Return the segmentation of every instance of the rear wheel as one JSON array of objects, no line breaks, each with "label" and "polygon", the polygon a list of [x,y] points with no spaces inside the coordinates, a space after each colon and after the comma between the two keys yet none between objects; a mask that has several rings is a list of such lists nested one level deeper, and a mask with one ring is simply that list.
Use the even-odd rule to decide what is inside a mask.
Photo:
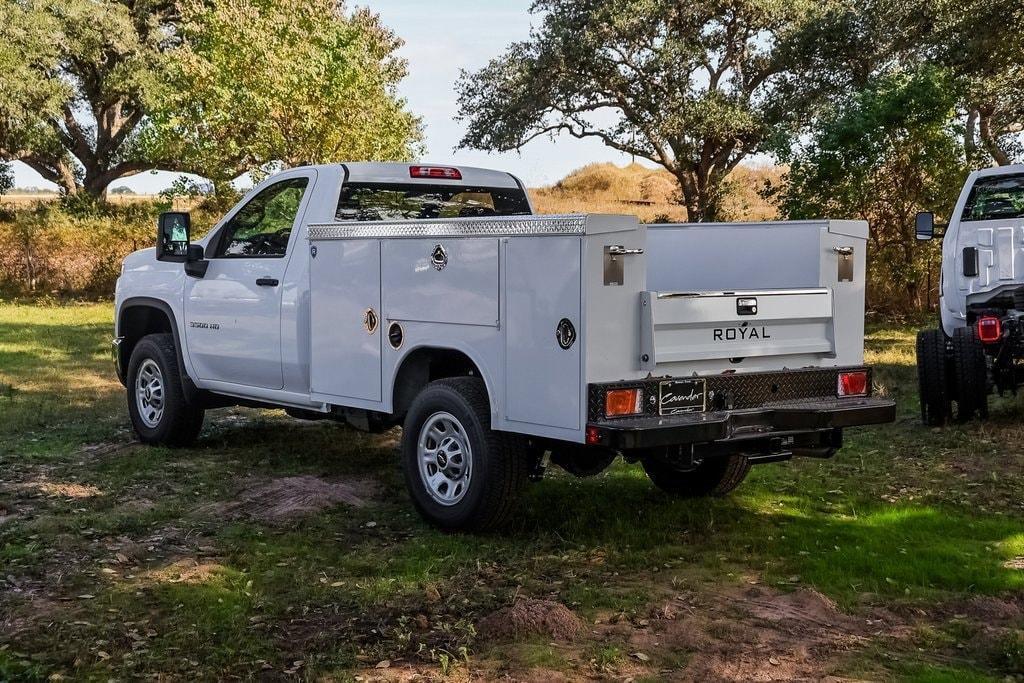
[{"label": "rear wheel", "polygon": [[203,407],[187,401],[181,378],[173,334],[151,334],[141,339],[133,349],[127,373],[127,401],[132,426],[142,442],[155,445],[186,446],[194,442],[202,427],[204,416]]},{"label": "rear wheel", "polygon": [[951,416],[951,403],[949,393],[949,382],[947,370],[946,341],[943,331],[939,329],[921,330],[917,337],[917,363],[922,422],[930,426],[940,426],[945,424]]},{"label": "rear wheel", "polygon": [[983,346],[973,325],[955,330],[952,341],[953,371],[956,389],[957,408],[956,417],[958,421],[965,422],[977,415],[983,418],[988,418],[988,389],[986,360]]},{"label": "rear wheel", "polygon": [[509,519],[515,503],[530,474],[530,466],[522,438],[490,429],[490,408],[484,383],[476,378],[453,378],[436,381],[427,386],[412,403],[404,424],[402,440],[402,458],[405,481],[416,508],[430,522],[440,527],[455,530],[484,530],[499,526]]},{"label": "rear wheel", "polygon": [[744,455],[734,455],[709,458],[692,470],[682,470],[662,458],[656,456],[644,457],[641,462],[648,477],[658,488],[672,495],[682,497],[695,497],[724,496],[738,487],[746,477],[751,466],[749,461]]}]

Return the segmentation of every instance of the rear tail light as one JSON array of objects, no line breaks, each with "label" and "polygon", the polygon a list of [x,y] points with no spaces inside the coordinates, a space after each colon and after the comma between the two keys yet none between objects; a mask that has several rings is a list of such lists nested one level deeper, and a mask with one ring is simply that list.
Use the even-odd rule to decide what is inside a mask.
[{"label": "rear tail light", "polygon": [[984,343],[994,343],[1000,341],[1002,336],[1001,321],[999,318],[992,316],[984,316],[977,321],[977,333],[980,340]]},{"label": "rear tail light", "polygon": [[868,392],[868,373],[865,371],[856,371],[852,372],[842,372],[838,374],[837,394],[839,397],[860,396],[866,396]]},{"label": "rear tail light", "polygon": [[643,396],[643,389],[635,388],[633,389],[623,389],[607,390],[605,397],[605,417],[619,417],[639,414],[643,412],[642,402]]},{"label": "rear tail light", "polygon": [[409,170],[411,178],[425,178],[455,180],[462,180],[462,173],[456,168],[448,167],[426,166],[411,166]]}]

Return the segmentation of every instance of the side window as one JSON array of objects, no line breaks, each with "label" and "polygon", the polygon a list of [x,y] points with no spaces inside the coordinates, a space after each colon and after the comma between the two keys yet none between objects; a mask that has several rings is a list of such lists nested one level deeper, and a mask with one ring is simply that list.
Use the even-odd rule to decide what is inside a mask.
[{"label": "side window", "polygon": [[290,234],[303,196],[308,183],[308,178],[293,178],[271,185],[260,192],[239,210],[225,226],[214,257],[279,257],[285,255]]}]

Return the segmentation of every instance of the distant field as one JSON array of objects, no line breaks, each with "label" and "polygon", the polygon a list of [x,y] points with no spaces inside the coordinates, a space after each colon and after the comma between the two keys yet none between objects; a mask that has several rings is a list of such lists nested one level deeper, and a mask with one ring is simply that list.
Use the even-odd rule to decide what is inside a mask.
[{"label": "distant field", "polygon": [[[575,171],[553,186],[529,190],[539,213],[608,213],[637,215],[644,222],[686,220],[686,210],[679,202],[677,182],[669,173],[637,164],[621,167],[607,163],[590,165]],[[752,167],[740,166],[730,177],[730,190],[724,205],[727,220],[771,221],[779,217],[776,209],[758,194],[768,180],[778,184],[783,170],[777,167]]]},{"label": "distant field", "polygon": [[[49,202],[57,200],[60,196],[56,193],[20,193],[14,192],[0,195],[0,205],[24,206],[42,202]],[[109,194],[108,201],[114,204],[125,204],[141,202],[149,202],[157,199],[157,195],[131,194]]]},{"label": "distant field", "polygon": [[180,450],[142,447],[127,428],[123,389],[114,378],[109,359],[111,305],[27,306],[0,303],[0,680],[341,680],[426,681],[899,680],[919,682],[1017,681],[1024,668],[1024,447],[1021,400],[997,400],[991,421],[932,431],[918,424],[912,329],[875,326],[866,343],[882,389],[900,402],[897,424],[849,431],[846,448],[831,461],[805,460],[756,467],[746,483],[726,499],[679,501],[657,492],[637,467],[620,462],[604,475],[579,481],[558,470],[531,487],[512,526],[498,533],[474,536],[440,533],[418,520],[403,489],[396,456],[397,430],[371,437],[331,423],[299,422],[273,410],[229,409],[212,412],[196,447]]},{"label": "distant field", "polygon": [[[666,171],[653,169],[637,164],[621,167],[611,164],[592,164],[577,170],[553,186],[529,189],[530,194],[538,212],[548,214],[584,213],[636,214],[644,223],[659,220],[683,221],[686,217],[685,209],[678,202],[676,181]],[[767,181],[779,182],[781,169],[774,167],[750,167],[740,166],[731,176],[731,190],[725,206],[731,219],[761,221],[777,219],[776,208],[765,201],[757,194]],[[14,193],[0,196],[0,205],[22,206],[57,200],[57,193]],[[116,204],[149,202],[159,198],[155,195],[110,194],[108,200]]]}]

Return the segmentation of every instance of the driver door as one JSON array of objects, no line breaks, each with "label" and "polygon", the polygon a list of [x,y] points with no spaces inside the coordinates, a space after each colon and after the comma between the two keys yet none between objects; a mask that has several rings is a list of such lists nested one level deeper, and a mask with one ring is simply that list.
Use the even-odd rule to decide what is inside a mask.
[{"label": "driver door", "polygon": [[186,334],[190,359],[199,378],[268,389],[283,388],[280,322],[283,280],[289,258],[297,242],[297,234],[316,174],[309,170],[290,173],[259,190],[233,213],[207,244],[206,251],[209,266],[204,279],[188,278],[185,291]]}]

